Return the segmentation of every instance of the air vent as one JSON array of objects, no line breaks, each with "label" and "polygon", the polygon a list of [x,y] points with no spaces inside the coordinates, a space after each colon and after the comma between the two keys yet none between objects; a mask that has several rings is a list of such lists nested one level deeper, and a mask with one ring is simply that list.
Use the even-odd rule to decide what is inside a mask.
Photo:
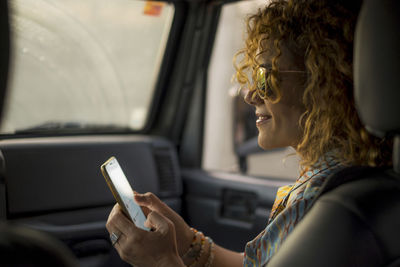
[{"label": "air vent", "polygon": [[176,181],[179,181],[179,173],[178,175],[177,167],[174,163],[174,157],[173,152],[168,148],[156,148],[154,151],[154,155],[157,171],[159,181],[159,185],[160,195],[164,196],[179,193],[179,186]]}]

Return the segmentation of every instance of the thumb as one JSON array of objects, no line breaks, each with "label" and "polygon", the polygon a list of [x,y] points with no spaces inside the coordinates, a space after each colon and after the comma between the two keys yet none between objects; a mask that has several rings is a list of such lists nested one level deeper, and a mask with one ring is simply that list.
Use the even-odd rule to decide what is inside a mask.
[{"label": "thumb", "polygon": [[136,192],[135,192],[134,196],[135,200],[138,204],[147,208],[151,210],[162,212],[163,209],[165,209],[164,205],[165,205],[157,196],[150,192],[148,192],[144,194],[140,194]]},{"label": "thumb", "polygon": [[153,211],[149,213],[147,219],[145,223],[145,226],[155,229],[155,231],[160,233],[163,234],[167,233],[169,232],[171,227],[173,227],[173,223],[167,218],[165,217],[161,214],[156,211]]}]

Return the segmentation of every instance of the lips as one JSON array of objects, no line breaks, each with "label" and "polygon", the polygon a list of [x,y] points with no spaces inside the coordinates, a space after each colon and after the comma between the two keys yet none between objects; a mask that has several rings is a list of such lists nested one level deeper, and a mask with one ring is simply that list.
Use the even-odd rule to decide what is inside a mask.
[{"label": "lips", "polygon": [[259,126],[265,123],[271,119],[272,117],[270,115],[264,114],[256,113],[257,118],[258,117],[256,121],[256,125]]}]

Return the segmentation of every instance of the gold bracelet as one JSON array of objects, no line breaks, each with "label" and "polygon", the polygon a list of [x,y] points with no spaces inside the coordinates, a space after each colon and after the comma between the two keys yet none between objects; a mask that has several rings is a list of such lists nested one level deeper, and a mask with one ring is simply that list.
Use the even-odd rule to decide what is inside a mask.
[{"label": "gold bracelet", "polygon": [[214,259],[215,254],[214,253],[214,244],[213,240],[209,237],[207,237],[207,239],[210,245],[209,251],[209,255],[206,263],[204,266],[205,267],[211,267]]}]

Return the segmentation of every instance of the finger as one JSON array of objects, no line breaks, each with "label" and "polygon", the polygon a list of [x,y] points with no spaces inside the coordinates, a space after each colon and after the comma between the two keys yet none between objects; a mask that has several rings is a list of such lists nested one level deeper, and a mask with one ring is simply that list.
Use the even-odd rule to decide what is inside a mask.
[{"label": "finger", "polygon": [[140,194],[136,192],[135,192],[134,196],[135,200],[139,205],[144,206],[150,209],[151,210],[155,210],[161,212],[165,207],[166,206],[157,196],[150,192],[148,192],[144,194]]},{"label": "finger", "polygon": [[119,205],[117,204],[116,203],[111,211],[106,224],[106,227],[110,235],[110,237],[113,233],[117,235],[118,237],[117,241],[112,245],[116,248],[119,246],[119,242],[120,242],[124,239],[126,239],[126,237],[120,229],[115,226],[116,215],[118,217],[119,215],[117,214],[121,211],[122,213],[122,211]]},{"label": "finger", "polygon": [[126,240],[127,239],[126,236],[122,235],[121,236],[118,240],[113,246],[116,250],[120,257],[121,257],[121,259],[124,254],[123,253],[123,248],[121,244],[125,244],[124,243]]},{"label": "finger", "polygon": [[156,232],[158,232],[162,234],[164,234],[168,232],[170,227],[173,225],[171,221],[167,218],[161,214],[156,211],[152,211],[152,212],[148,214],[147,221],[146,219],[145,225],[150,228],[154,228]]},{"label": "finger", "polygon": [[[114,248],[115,248],[119,251],[121,248],[121,244],[124,244],[126,242],[127,238],[128,237],[124,234],[121,233],[120,232],[119,237],[116,242],[112,244]],[[117,233],[117,230],[116,230],[113,232]]]},{"label": "finger", "polygon": [[120,208],[118,204],[115,204],[112,209],[108,217],[106,225],[106,228],[110,234],[111,234],[111,233],[114,229],[112,227],[110,223],[112,218],[114,217],[116,212],[117,212],[118,208],[119,210]]},{"label": "finger", "polygon": [[140,206],[145,216],[147,217],[148,215],[151,211],[148,207],[144,206]]},{"label": "finger", "polygon": [[106,227],[110,234],[114,231],[114,232],[118,230],[121,234],[127,235],[133,232],[137,231],[138,228],[133,224],[133,222],[125,216],[122,210],[118,204],[116,204],[110,214],[107,222]]}]

